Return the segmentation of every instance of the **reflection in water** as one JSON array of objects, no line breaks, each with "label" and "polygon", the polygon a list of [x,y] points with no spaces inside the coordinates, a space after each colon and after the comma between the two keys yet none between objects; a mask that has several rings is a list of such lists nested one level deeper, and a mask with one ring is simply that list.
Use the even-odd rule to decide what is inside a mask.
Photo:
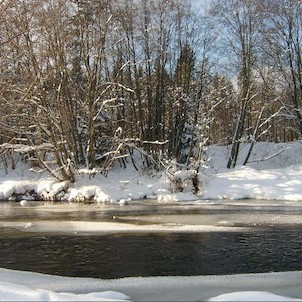
[{"label": "reflection in water", "polygon": [[0,267],[21,270],[26,270],[58,275],[105,278],[115,278],[137,276],[198,275],[248,273],[298,270],[302,270],[302,255],[301,251],[302,243],[302,227],[289,228],[276,227],[253,233],[220,233],[216,232],[195,234],[152,234],[93,236],[33,236],[1,237],[0,242]]},{"label": "reflection in water", "polygon": [[140,204],[140,203],[127,206],[121,206],[118,204],[97,204],[99,203],[91,204],[62,203],[40,202],[29,202],[27,206],[22,206],[17,202],[0,202],[0,221],[19,221],[36,219],[34,220],[50,220],[73,221],[112,221],[113,216],[126,216],[130,214],[142,216],[140,215],[157,214],[155,213],[163,214],[171,211],[177,213],[178,211],[176,207],[167,208],[152,204]]}]

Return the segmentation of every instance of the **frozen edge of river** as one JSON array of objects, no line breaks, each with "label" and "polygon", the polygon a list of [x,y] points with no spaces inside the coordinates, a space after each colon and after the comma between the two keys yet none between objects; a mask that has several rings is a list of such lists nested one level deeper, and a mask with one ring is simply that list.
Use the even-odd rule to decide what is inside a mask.
[{"label": "frozen edge of river", "polygon": [[41,233],[45,232],[50,233],[63,234],[92,233],[100,234],[123,233],[167,233],[171,232],[184,233],[209,232],[234,232],[251,230],[251,228],[245,227],[220,226],[206,225],[189,225],[172,223],[162,224],[138,225],[125,223],[107,222],[76,221],[35,221],[31,222],[19,221],[8,221],[0,223],[0,228],[14,228],[24,232],[37,232]]},{"label": "frozen edge of river", "polygon": [[85,294],[94,292],[113,291],[122,293],[130,297],[135,301],[205,301],[212,297],[227,293],[249,291],[264,291],[293,298],[302,298],[302,271],[275,273],[215,276],[163,277],[142,277],[115,279],[106,280],[102,279],[86,278],[74,278],[48,275],[36,273],[16,271],[0,268],[0,282],[6,282],[26,286],[32,288],[48,290],[56,292],[67,292],[77,294]]}]

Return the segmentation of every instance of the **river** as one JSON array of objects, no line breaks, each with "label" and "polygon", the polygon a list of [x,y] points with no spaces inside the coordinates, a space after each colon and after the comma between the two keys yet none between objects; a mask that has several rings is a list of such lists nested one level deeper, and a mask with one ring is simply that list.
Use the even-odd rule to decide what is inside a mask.
[{"label": "river", "polygon": [[218,275],[241,273],[257,273],[279,271],[302,270],[302,205],[298,202],[245,200],[237,201],[215,201],[189,202],[169,204],[160,204],[156,201],[135,201],[123,206],[110,204],[79,204],[31,202],[24,206],[16,202],[1,202],[0,207],[0,267],[19,270],[23,270],[57,275],[81,277],[92,277],[108,279],[124,277],[151,276]]}]

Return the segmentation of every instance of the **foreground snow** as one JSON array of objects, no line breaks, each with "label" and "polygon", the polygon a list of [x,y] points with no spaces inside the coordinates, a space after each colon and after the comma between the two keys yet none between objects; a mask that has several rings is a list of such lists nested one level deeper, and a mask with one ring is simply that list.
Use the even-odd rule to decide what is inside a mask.
[{"label": "foreground snow", "polygon": [[0,282],[0,300],[3,301],[123,301],[128,300],[128,297],[120,293],[111,291],[103,292],[98,293],[98,292],[86,294],[61,293],[57,293],[52,291],[40,289],[34,289],[30,287],[21,285],[4,282]]},{"label": "foreground snow", "polygon": [[230,301],[301,301],[301,299],[296,299],[273,294],[271,293],[258,291],[248,291],[246,292],[237,292],[219,295],[219,296],[209,299],[209,301],[225,301],[223,302]]},{"label": "foreground snow", "polygon": [[135,301],[244,301],[302,301],[302,292],[301,288],[302,276],[302,272],[291,272],[279,273],[213,276],[171,277],[122,278],[124,279],[107,280],[87,278],[74,278],[55,276],[26,272],[22,272],[4,269],[0,269],[0,300],[5,301],[126,301],[130,300]]}]

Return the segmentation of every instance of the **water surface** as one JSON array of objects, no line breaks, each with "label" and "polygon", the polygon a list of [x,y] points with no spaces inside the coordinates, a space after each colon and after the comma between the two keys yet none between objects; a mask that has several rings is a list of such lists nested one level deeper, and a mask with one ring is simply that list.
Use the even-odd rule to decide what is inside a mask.
[{"label": "water surface", "polygon": [[[135,202],[127,206],[111,205],[91,205],[34,203],[22,208],[18,203],[0,203],[0,223],[28,223],[56,221],[60,226],[60,222],[73,221],[126,223],[130,225],[194,225],[237,226],[236,231],[183,233],[177,231],[144,233],[123,233],[119,232],[108,234],[93,232],[78,233],[70,232],[64,233],[44,232],[27,232],[14,228],[0,227],[0,267],[59,275],[104,278],[112,278],[144,276],[210,275],[302,270],[302,208],[299,203],[261,203],[257,201],[240,201],[229,204],[220,201],[212,202],[161,205],[149,202]],[[246,226],[252,229],[246,231]]]}]

